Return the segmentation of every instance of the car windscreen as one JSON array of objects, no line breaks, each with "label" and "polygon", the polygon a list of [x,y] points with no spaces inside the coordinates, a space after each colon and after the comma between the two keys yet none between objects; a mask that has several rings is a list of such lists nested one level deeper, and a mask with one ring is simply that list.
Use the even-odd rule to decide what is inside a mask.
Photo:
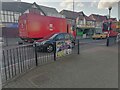
[{"label": "car windscreen", "polygon": [[57,35],[58,34],[54,34],[50,37],[48,38],[50,39],[54,39]]},{"label": "car windscreen", "polygon": [[54,34],[50,34],[50,35],[44,37],[43,39],[47,39],[51,38]]}]

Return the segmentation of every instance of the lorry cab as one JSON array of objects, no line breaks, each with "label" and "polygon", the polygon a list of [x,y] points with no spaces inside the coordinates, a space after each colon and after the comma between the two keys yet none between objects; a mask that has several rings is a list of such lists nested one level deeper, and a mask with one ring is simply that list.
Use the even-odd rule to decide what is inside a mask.
[{"label": "lorry cab", "polygon": [[118,33],[116,30],[115,26],[116,27],[117,26],[113,23],[115,22],[109,21],[105,21],[104,23],[103,21],[103,25],[102,29],[103,27],[103,32],[107,34],[108,37],[108,33],[110,37],[117,37]]}]

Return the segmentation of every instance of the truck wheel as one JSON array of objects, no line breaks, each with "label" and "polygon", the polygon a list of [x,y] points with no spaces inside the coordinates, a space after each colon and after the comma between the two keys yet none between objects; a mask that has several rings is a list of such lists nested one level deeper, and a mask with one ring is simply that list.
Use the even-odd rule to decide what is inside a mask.
[{"label": "truck wheel", "polygon": [[51,45],[48,45],[46,49],[48,50],[46,51],[50,53],[54,50],[53,45],[49,44]]}]

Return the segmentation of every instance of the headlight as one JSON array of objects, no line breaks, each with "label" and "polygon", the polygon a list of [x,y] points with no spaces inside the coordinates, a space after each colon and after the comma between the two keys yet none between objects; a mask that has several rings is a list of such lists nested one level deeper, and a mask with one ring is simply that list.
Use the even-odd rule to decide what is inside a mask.
[{"label": "headlight", "polygon": [[41,42],[35,42],[36,46],[40,46],[41,44]]},{"label": "headlight", "polygon": [[41,42],[35,42],[36,46],[38,46],[43,45],[47,42],[45,41]]}]

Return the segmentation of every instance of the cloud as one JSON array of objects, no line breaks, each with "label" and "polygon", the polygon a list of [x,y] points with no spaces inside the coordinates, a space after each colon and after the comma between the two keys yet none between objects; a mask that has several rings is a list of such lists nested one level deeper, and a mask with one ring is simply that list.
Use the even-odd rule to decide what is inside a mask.
[{"label": "cloud", "polygon": [[120,1],[120,0],[100,0],[100,1],[98,5],[98,9],[104,9],[115,6],[116,3]]},{"label": "cloud", "polygon": [[79,7],[84,7],[84,4],[80,2],[76,2],[76,6]]},{"label": "cloud", "polygon": [[97,0],[93,0],[91,3],[91,7],[93,7],[98,4],[98,1]]},{"label": "cloud", "polygon": [[16,0],[1,0],[1,2],[14,2],[18,0]]},{"label": "cloud", "polygon": [[[73,0],[65,0],[61,2],[60,1],[60,5],[61,9],[73,10]],[[75,7],[75,11],[77,8],[84,7],[84,4],[81,2],[79,1],[81,0],[77,1],[79,0],[74,0],[75,2],[74,3]]]}]

